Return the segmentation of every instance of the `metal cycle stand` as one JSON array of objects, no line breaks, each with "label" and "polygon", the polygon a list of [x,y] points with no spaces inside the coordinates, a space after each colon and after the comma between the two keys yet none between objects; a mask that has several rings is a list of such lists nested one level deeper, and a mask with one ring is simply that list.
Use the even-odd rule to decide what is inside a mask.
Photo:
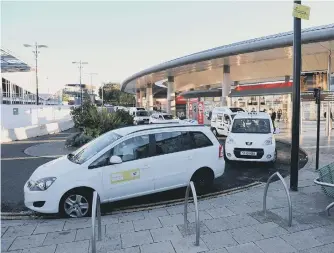
[{"label": "metal cycle stand", "polygon": [[195,207],[195,214],[196,232],[196,239],[195,246],[199,246],[200,230],[199,216],[198,203],[197,196],[194,184],[191,180],[186,189],[185,199],[184,210],[184,224],[185,232],[187,235],[188,227],[187,220],[187,216],[188,208],[187,210],[188,204],[189,195],[190,189],[191,189],[193,196],[194,203]]},{"label": "metal cycle stand", "polygon": [[91,251],[92,253],[96,253],[96,235],[95,231],[96,217],[97,215],[98,223],[98,241],[101,241],[102,237],[101,217],[100,202],[100,198],[97,192],[95,191],[93,192],[92,211],[92,244]]},{"label": "metal cycle stand", "polygon": [[292,205],[290,196],[288,188],[284,179],[279,172],[276,172],[272,175],[271,175],[267,181],[264,191],[263,202],[263,211],[265,216],[266,214],[266,199],[269,185],[273,177],[274,178],[276,176],[279,178],[283,185],[288,199],[289,207],[289,219],[288,224],[290,228],[292,225]]}]

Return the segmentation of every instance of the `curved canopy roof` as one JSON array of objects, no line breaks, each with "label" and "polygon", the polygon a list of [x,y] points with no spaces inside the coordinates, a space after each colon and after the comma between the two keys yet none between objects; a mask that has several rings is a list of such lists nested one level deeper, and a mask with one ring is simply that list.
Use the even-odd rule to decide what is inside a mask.
[{"label": "curved canopy roof", "polygon": [[[203,51],[162,63],[139,72],[129,77],[122,83],[121,90],[130,93],[135,93],[137,88],[141,88],[146,87],[147,83],[153,83],[171,76],[175,76],[176,89],[180,91],[185,90],[191,87],[186,87],[190,79],[193,78],[192,85],[194,86],[207,83],[216,83],[222,80],[222,66],[228,63],[231,67],[231,75],[232,79],[237,81],[242,80],[264,78],[279,76],[289,75],[292,68],[292,54],[293,32],[287,32],[268,36],[262,37],[215,48]],[[310,28],[302,30],[302,43],[304,44],[302,49],[303,59],[303,71],[309,71],[325,69],[329,49],[334,49],[334,23],[328,25]],[[209,72],[204,77],[203,72]],[[273,71],[273,73],[268,72]]]}]

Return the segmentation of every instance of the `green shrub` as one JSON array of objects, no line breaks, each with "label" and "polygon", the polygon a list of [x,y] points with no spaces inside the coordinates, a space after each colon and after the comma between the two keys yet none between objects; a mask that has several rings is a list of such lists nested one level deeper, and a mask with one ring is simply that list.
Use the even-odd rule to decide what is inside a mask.
[{"label": "green shrub", "polygon": [[93,137],[89,136],[82,132],[78,132],[80,133],[76,133],[68,137],[65,143],[65,146],[68,147],[80,147],[85,144],[87,143],[93,139]]},{"label": "green shrub", "polygon": [[72,109],[71,114],[73,120],[76,128],[80,130],[79,134],[72,136],[70,136],[66,142],[66,146],[78,147],[86,143],[102,134],[107,132],[121,127],[128,126],[133,124],[133,119],[131,115],[127,112],[123,110],[119,110],[113,113],[109,113],[104,107],[99,112],[95,106],[85,102],[82,109],[79,107]]}]

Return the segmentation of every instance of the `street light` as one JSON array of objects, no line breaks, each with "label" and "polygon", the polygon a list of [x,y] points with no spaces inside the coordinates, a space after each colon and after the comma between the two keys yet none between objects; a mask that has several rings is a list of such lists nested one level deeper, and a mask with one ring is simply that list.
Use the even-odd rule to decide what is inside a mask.
[{"label": "street light", "polygon": [[36,105],[39,105],[39,100],[38,83],[38,56],[40,52],[40,51],[37,50],[40,48],[47,48],[47,46],[45,45],[40,45],[36,42],[35,41],[35,45],[25,44],[22,45],[25,47],[30,47],[35,49],[31,52],[33,52],[35,56],[35,64],[36,82]]},{"label": "street light", "polygon": [[83,103],[83,96],[82,81],[82,70],[83,66],[81,65],[88,64],[88,62],[82,62],[81,60],[78,62],[72,62],[72,64],[78,64],[79,66],[79,77],[81,96],[81,100],[80,102],[82,107]]},{"label": "street light", "polygon": [[88,75],[90,75],[91,90],[92,95],[93,93],[93,76],[95,75],[99,75],[96,73],[88,73]]}]

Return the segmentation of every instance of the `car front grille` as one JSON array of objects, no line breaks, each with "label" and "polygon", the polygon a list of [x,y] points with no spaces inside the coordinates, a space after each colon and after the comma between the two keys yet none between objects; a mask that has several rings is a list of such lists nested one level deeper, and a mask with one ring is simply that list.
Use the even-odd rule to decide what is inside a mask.
[{"label": "car front grille", "polygon": [[[260,159],[262,158],[264,154],[264,150],[263,149],[251,148],[235,148],[234,150],[234,154],[237,158],[252,159]],[[241,151],[244,151],[257,152],[257,155],[255,156],[241,155]]]}]

